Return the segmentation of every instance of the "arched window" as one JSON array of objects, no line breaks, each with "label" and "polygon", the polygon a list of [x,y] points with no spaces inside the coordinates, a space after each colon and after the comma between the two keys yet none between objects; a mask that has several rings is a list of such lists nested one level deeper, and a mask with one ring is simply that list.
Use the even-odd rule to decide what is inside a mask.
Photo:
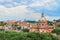
[{"label": "arched window", "polygon": [[44,26],[44,24],[41,25]]}]

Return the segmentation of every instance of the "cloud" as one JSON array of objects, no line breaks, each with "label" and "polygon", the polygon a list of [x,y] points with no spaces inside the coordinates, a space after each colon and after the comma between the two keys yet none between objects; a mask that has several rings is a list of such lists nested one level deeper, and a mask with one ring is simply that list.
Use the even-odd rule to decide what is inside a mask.
[{"label": "cloud", "polygon": [[[0,20],[11,20],[9,19],[17,20],[21,20],[25,19],[30,20],[39,20],[41,15],[41,12],[39,11],[44,10],[45,12],[45,8],[47,10],[51,10],[49,11],[54,10],[59,7],[58,6],[59,4],[55,1],[57,0],[0,0]],[[56,16],[46,16],[47,20],[52,20],[57,18],[58,20],[60,17]]]},{"label": "cloud", "polygon": [[0,0],[0,5],[2,5],[9,8],[18,6],[23,5],[28,5],[34,1],[31,0]]},{"label": "cloud", "polygon": [[28,6],[23,5],[21,6],[20,6],[12,8],[8,8],[8,11],[15,16],[21,16],[25,15],[25,14],[28,10],[25,8]]},{"label": "cloud", "polygon": [[54,9],[56,9],[58,6],[58,2],[55,0],[0,0],[0,5],[2,5],[9,8],[19,6],[24,5],[32,7],[39,7],[37,6],[42,7],[43,7],[49,10]]},{"label": "cloud", "polygon": [[[27,6],[23,5],[21,6],[20,6],[12,8],[7,8],[3,6],[0,6],[0,20],[25,20],[23,19],[32,20],[36,20],[36,21],[40,19],[41,15],[41,13],[35,13],[34,11],[30,10],[27,9]],[[46,16],[47,20],[52,20],[57,18],[58,20],[60,17],[54,16]]]},{"label": "cloud", "polygon": [[54,9],[58,8],[58,2],[57,4],[56,0],[37,0],[35,1],[28,6],[33,7],[40,7],[41,8],[42,7],[47,9],[48,10],[56,10]]},{"label": "cloud", "polygon": [[0,16],[3,17],[18,17],[23,18],[24,17],[26,12],[27,12],[26,8],[27,7],[23,5],[21,6],[20,6],[12,8],[7,8],[3,6],[0,6]]},{"label": "cloud", "polygon": [[59,19],[60,19],[60,17],[58,16],[46,16],[46,19],[50,21],[52,21],[56,19],[56,20]]}]

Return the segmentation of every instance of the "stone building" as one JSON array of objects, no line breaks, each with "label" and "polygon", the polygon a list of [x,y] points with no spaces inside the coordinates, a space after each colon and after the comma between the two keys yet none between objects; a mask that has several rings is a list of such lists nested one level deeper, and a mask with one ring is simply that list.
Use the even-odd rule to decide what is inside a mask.
[{"label": "stone building", "polygon": [[30,27],[30,32],[52,32],[50,31],[54,29],[54,24],[53,26],[49,26],[45,17],[44,18],[44,14],[42,12],[41,19],[38,21],[39,22],[33,25],[30,25],[33,27]]}]

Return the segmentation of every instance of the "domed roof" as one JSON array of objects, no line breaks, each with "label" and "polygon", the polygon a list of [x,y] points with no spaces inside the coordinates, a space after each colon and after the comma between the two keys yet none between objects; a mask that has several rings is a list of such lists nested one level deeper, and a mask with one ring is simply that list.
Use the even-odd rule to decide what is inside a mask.
[{"label": "domed roof", "polygon": [[47,18],[43,17],[39,20],[42,21],[46,21],[46,19]]}]

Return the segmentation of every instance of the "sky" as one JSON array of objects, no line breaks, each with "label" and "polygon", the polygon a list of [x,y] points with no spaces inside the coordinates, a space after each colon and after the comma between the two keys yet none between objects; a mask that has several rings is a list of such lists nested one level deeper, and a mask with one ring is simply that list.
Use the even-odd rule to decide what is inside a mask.
[{"label": "sky", "polygon": [[47,20],[51,20],[51,21],[55,19],[60,19],[60,0],[0,0],[0,20],[22,20],[26,19],[27,20],[36,20],[36,21],[40,20],[41,15],[42,11],[44,13]]}]

